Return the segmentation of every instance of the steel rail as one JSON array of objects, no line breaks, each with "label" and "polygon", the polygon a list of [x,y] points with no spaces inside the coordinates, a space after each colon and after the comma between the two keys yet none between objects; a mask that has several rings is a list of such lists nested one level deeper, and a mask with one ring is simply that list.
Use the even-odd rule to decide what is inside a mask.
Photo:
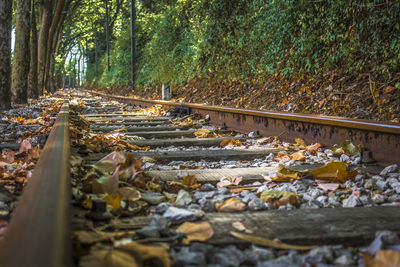
[{"label": "steel rail", "polygon": [[311,115],[283,112],[275,112],[256,110],[250,110],[216,106],[188,103],[181,103],[169,101],[157,100],[151,100],[111,95],[88,90],[81,90],[85,92],[126,103],[145,106],[159,104],[168,107],[173,107],[182,109],[186,109],[188,113],[200,113],[202,116],[208,114],[211,119],[211,123],[217,125],[224,122],[228,128],[234,129],[235,131],[247,133],[251,131],[259,131],[260,134],[266,136],[277,136],[286,141],[293,141],[294,138],[303,138],[307,143],[318,142],[328,145],[338,144],[345,140],[349,140],[356,144],[362,143],[368,151],[372,151],[375,159],[381,162],[388,163],[395,163],[400,164],[400,124],[392,123],[385,123],[374,121],[329,116]]},{"label": "steel rail", "polygon": [[71,196],[70,179],[70,166],[69,162],[70,150],[68,120],[69,106],[65,102],[62,106],[32,175],[13,214],[4,238],[0,242],[0,267],[14,267],[35,266],[39,267],[62,266],[72,266],[70,227],[70,200]]}]

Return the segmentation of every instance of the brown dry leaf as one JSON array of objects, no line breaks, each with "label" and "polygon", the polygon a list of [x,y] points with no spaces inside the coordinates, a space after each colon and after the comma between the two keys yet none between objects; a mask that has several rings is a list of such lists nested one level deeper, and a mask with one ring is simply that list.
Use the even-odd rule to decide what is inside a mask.
[{"label": "brown dry leaf", "polygon": [[285,167],[284,165],[280,164],[278,170],[279,171],[275,174],[276,175],[271,177],[271,181],[276,182],[290,182],[297,179],[300,179],[299,173],[301,172],[295,171]]},{"label": "brown dry leaf", "polygon": [[238,222],[233,222],[232,225],[232,227],[239,231],[248,233],[250,234],[254,232],[246,228],[242,222],[236,221]]},{"label": "brown dry leaf", "polygon": [[122,196],[124,200],[133,201],[131,202],[141,199],[141,193],[137,190],[130,187],[123,187],[118,189],[118,194]]},{"label": "brown dry leaf", "polygon": [[312,174],[316,180],[324,180],[328,181],[333,182],[343,183],[349,180],[353,181],[357,173],[357,171],[355,170],[350,172],[347,170],[349,165],[344,162],[334,161],[332,161],[319,168],[314,170],[310,172],[311,176]]},{"label": "brown dry leaf", "polygon": [[26,139],[22,141],[19,149],[19,153],[21,153],[27,151],[32,148],[32,147],[31,143],[27,140]]},{"label": "brown dry leaf", "polygon": [[84,231],[75,231],[73,234],[77,241],[81,244],[93,244],[99,242],[108,241],[112,241],[113,237],[113,235],[112,234],[99,231],[94,232]]},{"label": "brown dry leaf", "polygon": [[393,93],[396,89],[396,88],[392,86],[388,86],[384,89],[384,93],[387,94]]},{"label": "brown dry leaf", "polygon": [[234,197],[233,197],[223,201],[225,202],[217,203],[215,206],[218,212],[231,212],[242,211],[245,207],[246,205]]},{"label": "brown dry leaf", "polygon": [[1,156],[2,161],[3,161],[10,164],[14,162],[15,160],[15,155],[14,151],[10,150],[3,150]]},{"label": "brown dry leaf", "polygon": [[80,260],[80,266],[85,267],[111,267],[109,266],[116,267],[140,267],[143,265],[139,265],[134,256],[129,253],[123,251],[115,250],[109,250],[103,249],[105,250],[98,250],[92,251],[89,255],[83,256]]},{"label": "brown dry leaf", "polygon": [[130,244],[119,246],[111,250],[104,249],[91,251],[89,255],[82,257],[80,261],[80,266],[87,267],[133,267],[152,266],[169,267],[170,265],[168,252],[164,247],[158,246],[143,245],[135,243],[130,243]]},{"label": "brown dry leaf", "polygon": [[149,162],[151,163],[155,163],[156,161],[157,160],[153,157],[144,156],[140,158],[140,161],[143,163]]},{"label": "brown dry leaf", "polygon": [[278,152],[276,157],[272,160],[277,161],[278,161],[278,162],[282,160],[287,161],[291,160],[291,156],[289,154],[281,152]]},{"label": "brown dry leaf", "polygon": [[125,153],[120,151],[115,151],[111,153],[104,157],[93,165],[93,167],[97,169],[103,173],[104,174],[108,174],[114,172],[118,165],[126,162],[127,158]]},{"label": "brown dry leaf", "polygon": [[257,236],[245,234],[240,233],[231,231],[230,234],[239,239],[247,241],[257,245],[268,247],[272,247],[280,249],[284,249],[305,250],[309,250],[313,248],[312,246],[304,246],[292,245],[283,243],[278,240],[272,240],[265,238]]},{"label": "brown dry leaf", "polygon": [[233,177],[223,177],[219,180],[221,181],[217,183],[217,187],[227,187],[232,185],[237,186],[242,182],[243,178],[244,177],[239,176],[235,176]]},{"label": "brown dry leaf", "polygon": [[300,161],[304,161],[306,159],[303,151],[299,151],[294,153],[291,155],[292,160]]},{"label": "brown dry leaf", "polygon": [[198,129],[198,130],[194,132],[194,135],[198,138],[204,138],[215,137],[215,134],[211,131],[207,129]]},{"label": "brown dry leaf", "polygon": [[306,147],[307,146],[306,142],[302,139],[300,138],[296,138],[295,141],[298,146],[302,146]]},{"label": "brown dry leaf", "polygon": [[364,253],[363,263],[368,267],[391,267],[400,266],[400,252],[396,251],[388,250],[380,250],[376,252],[375,258],[372,258],[368,252]]},{"label": "brown dry leaf", "polygon": [[40,149],[38,145],[34,147],[32,147],[32,148],[28,150],[28,155],[26,161],[29,161],[33,159],[39,159],[41,150]]},{"label": "brown dry leaf", "polygon": [[315,154],[316,152],[317,154],[318,150],[322,145],[320,143],[316,143],[311,145],[310,145],[306,147],[306,150],[310,152]]},{"label": "brown dry leaf", "polygon": [[126,144],[126,148],[130,150],[141,150],[146,151],[150,149],[150,147],[149,146],[143,147],[139,147],[139,146],[127,143]]},{"label": "brown dry leaf", "polygon": [[236,140],[232,138],[233,139],[228,139],[221,141],[220,145],[221,147],[234,146],[241,146],[243,144],[240,140]]},{"label": "brown dry leaf", "polygon": [[181,182],[169,181],[167,182],[172,185],[177,185],[184,188],[188,190],[192,189],[196,189],[201,187],[201,184],[197,183],[197,179],[196,179],[195,175],[185,175],[182,180]]},{"label": "brown dry leaf", "polygon": [[181,242],[186,245],[190,243],[192,241],[198,241],[203,242],[207,241],[213,236],[214,232],[209,222],[205,221],[205,222],[198,223],[194,223],[186,222],[179,226],[176,230],[176,232],[184,233],[187,237]]},{"label": "brown dry leaf", "polygon": [[118,174],[120,166],[118,166],[115,170],[112,176],[109,177],[103,176],[98,179],[92,181],[92,193],[98,194],[105,193],[113,194],[117,192],[119,183],[119,176]]}]

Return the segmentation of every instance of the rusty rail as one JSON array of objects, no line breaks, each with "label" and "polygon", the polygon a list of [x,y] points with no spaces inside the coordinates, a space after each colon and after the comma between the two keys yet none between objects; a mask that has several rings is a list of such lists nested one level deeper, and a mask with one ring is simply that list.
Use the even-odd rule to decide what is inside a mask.
[{"label": "rusty rail", "polygon": [[70,152],[68,118],[69,108],[66,102],[61,108],[32,176],[12,216],[9,227],[4,238],[0,243],[0,266],[4,267],[29,266],[45,267],[54,266],[72,266],[70,232],[70,200],[71,196],[70,181],[70,171],[69,158]]},{"label": "rusty rail", "polygon": [[355,144],[362,143],[367,150],[371,151],[376,160],[383,163],[395,163],[400,164],[400,124],[390,123],[384,123],[373,121],[327,116],[310,115],[282,112],[273,112],[257,110],[251,110],[187,103],[182,103],[158,100],[150,100],[111,95],[87,90],[82,90],[88,93],[97,95],[122,102],[127,103],[145,106],[160,104],[167,107],[184,108],[189,110],[189,113],[199,113],[203,115],[209,114],[212,124],[219,125],[223,122],[227,127],[239,132],[247,133],[251,131],[257,131],[264,136],[278,136],[285,141],[292,141],[296,138],[303,138],[307,143],[319,142],[329,146],[340,143],[345,140],[349,140]]}]

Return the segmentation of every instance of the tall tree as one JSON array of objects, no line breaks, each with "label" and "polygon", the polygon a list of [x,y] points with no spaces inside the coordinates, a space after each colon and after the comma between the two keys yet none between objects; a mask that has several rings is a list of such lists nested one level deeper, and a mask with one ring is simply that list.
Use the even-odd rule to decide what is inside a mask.
[{"label": "tall tree", "polygon": [[30,18],[31,0],[17,0],[16,32],[15,39],[14,54],[12,76],[12,94],[13,102],[18,103],[27,103],[28,82],[28,78],[30,63],[30,49],[29,45],[30,35]]},{"label": "tall tree", "polygon": [[0,109],[7,108],[11,107],[11,32],[12,10],[12,0],[0,0]]},{"label": "tall tree", "polygon": [[40,21],[40,26],[38,42],[38,81],[39,91],[42,92],[44,87],[45,81],[46,62],[48,49],[48,40],[50,36],[49,31],[52,23],[53,9],[54,4],[56,0],[44,0],[40,2],[40,13],[39,17]]},{"label": "tall tree", "polygon": [[38,80],[38,38],[37,34],[36,15],[35,0],[31,0],[31,27],[30,50],[30,67],[28,79],[28,96],[36,99],[39,95]]}]

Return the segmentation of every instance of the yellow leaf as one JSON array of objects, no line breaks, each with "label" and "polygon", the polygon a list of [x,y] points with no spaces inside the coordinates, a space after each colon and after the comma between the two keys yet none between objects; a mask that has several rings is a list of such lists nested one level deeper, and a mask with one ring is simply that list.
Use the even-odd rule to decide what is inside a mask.
[{"label": "yellow leaf", "polygon": [[223,201],[225,202],[218,203],[215,205],[217,210],[217,211],[224,212],[229,212],[242,211],[245,207],[246,205],[234,197],[233,197]]},{"label": "yellow leaf", "polygon": [[197,241],[204,242],[208,240],[213,236],[214,232],[209,222],[194,223],[186,222],[185,222],[176,229],[176,232],[184,233],[187,237],[181,242],[186,245],[190,243],[192,241]]},{"label": "yellow leaf", "polygon": [[295,171],[287,168],[283,165],[279,165],[279,167],[278,172],[274,175],[276,176],[271,177],[271,181],[278,182],[289,182],[295,179],[300,179],[298,171]]},{"label": "yellow leaf", "polygon": [[198,130],[194,132],[194,135],[199,138],[202,138],[215,137],[215,133],[214,135],[210,130],[206,129],[198,129]]},{"label": "yellow leaf", "polygon": [[245,234],[240,233],[231,231],[230,234],[239,239],[247,241],[257,245],[268,247],[272,247],[280,249],[284,249],[305,250],[309,250],[313,248],[312,246],[304,246],[292,245],[283,243],[278,240],[272,240],[265,238],[257,236]]},{"label": "yellow leaf", "polygon": [[106,195],[104,199],[106,202],[106,204],[112,207],[114,211],[115,211],[119,210],[121,206],[121,202],[120,202],[123,198],[124,197],[118,194],[113,194],[111,195]]},{"label": "yellow leaf", "polygon": [[314,170],[309,173],[314,176],[315,179],[320,180],[325,180],[333,182],[338,182],[343,183],[349,180],[353,181],[357,173],[357,171],[355,170],[350,172],[347,170],[349,165],[344,162],[334,161],[332,161],[319,168]]}]

